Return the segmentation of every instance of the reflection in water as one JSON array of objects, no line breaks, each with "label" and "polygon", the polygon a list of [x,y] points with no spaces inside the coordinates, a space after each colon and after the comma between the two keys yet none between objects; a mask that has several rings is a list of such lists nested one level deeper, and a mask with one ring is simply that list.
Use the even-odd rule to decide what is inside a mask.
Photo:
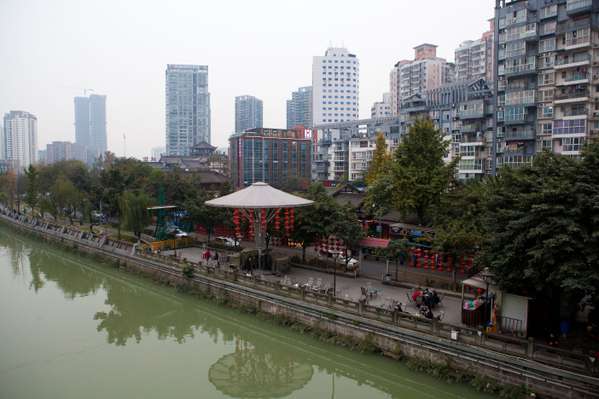
[{"label": "reflection in water", "polygon": [[97,321],[96,331],[106,334],[107,343],[119,346],[140,342],[151,334],[162,340],[172,340],[178,343],[190,341],[196,336],[208,336],[214,344],[221,343],[224,350],[235,348],[232,353],[223,356],[209,367],[208,379],[220,393],[239,398],[271,398],[284,397],[304,387],[313,377],[313,373],[325,374],[331,378],[324,388],[327,396],[334,395],[335,378],[344,377],[359,385],[366,385],[388,395],[396,396],[408,392],[434,392],[444,397],[456,396],[430,386],[430,381],[419,382],[417,377],[400,369],[397,364],[383,359],[353,353],[324,344],[236,311],[178,294],[171,290],[107,267],[101,267],[95,261],[28,239],[7,234],[7,230],[0,226],[0,254],[9,251],[15,275],[27,276],[30,271],[30,289],[37,292],[53,285],[59,288],[68,300],[86,296],[104,297],[105,308],[88,316]]},{"label": "reflection in water", "polygon": [[272,352],[259,350],[253,347],[250,343],[240,339],[236,341],[235,352],[222,357],[209,368],[209,380],[218,390],[227,395],[237,398],[277,398],[284,397],[303,387],[312,379],[313,369],[311,365],[293,360],[289,354],[284,352]]}]

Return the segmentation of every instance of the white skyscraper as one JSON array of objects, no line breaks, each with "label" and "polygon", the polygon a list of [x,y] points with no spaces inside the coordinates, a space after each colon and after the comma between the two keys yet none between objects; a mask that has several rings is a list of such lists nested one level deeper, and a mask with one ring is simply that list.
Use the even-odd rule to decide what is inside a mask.
[{"label": "white skyscraper", "polygon": [[16,168],[26,168],[31,164],[36,163],[37,151],[37,118],[33,115],[24,111],[11,111],[4,116],[4,126],[5,148],[6,159],[13,162]]},{"label": "white skyscraper", "polygon": [[328,48],[323,56],[313,56],[312,84],[313,90],[312,106],[313,118],[313,126],[321,124],[355,120],[359,119],[359,60],[354,54],[350,54],[346,48]]},{"label": "white skyscraper", "polygon": [[166,74],[166,151],[168,155],[174,155],[185,156],[190,155],[192,146],[202,142],[210,143],[210,128],[211,124],[210,111],[210,95],[208,89],[208,66],[202,65],[167,65]]}]

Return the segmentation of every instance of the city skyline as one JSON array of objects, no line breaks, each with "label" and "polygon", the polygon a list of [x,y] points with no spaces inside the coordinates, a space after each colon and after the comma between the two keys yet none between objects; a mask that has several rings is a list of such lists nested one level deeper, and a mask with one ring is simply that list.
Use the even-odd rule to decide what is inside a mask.
[{"label": "city skyline", "polygon": [[[488,27],[487,20],[493,16],[494,2],[462,0],[444,6],[432,1],[401,4],[383,1],[360,10],[347,10],[341,1],[324,5],[308,2],[287,7],[270,4],[249,5],[238,2],[239,16],[230,16],[218,5],[192,6],[183,13],[175,6],[167,11],[186,21],[202,13],[215,17],[201,26],[191,27],[183,23],[161,25],[162,8],[144,4],[144,15],[136,16],[139,7],[134,3],[119,6],[119,13],[110,12],[117,4],[99,7],[65,1],[64,7],[53,7],[40,2],[29,15],[15,2],[4,2],[0,7],[0,52],[7,60],[9,52],[13,64],[0,66],[4,89],[0,95],[0,113],[23,108],[39,117],[40,147],[55,140],[75,140],[72,117],[72,97],[83,94],[83,89],[91,88],[111,98],[107,105],[108,148],[119,156],[123,154],[123,134],[127,134],[127,154],[138,157],[149,156],[152,147],[164,145],[164,69],[169,62],[208,65],[211,72],[209,85],[212,98],[212,143],[224,147],[234,129],[234,97],[240,93],[251,93],[264,101],[264,126],[286,127],[286,101],[293,89],[311,85],[312,57],[323,54],[329,46],[344,46],[361,59],[360,119],[368,117],[372,103],[379,100],[388,89],[388,72],[397,61],[411,56],[413,47],[423,42],[431,42],[439,45],[439,55],[451,61],[460,42],[477,39]],[[309,32],[284,18],[290,11],[299,19],[311,19],[314,23]],[[444,33],[429,28],[451,20],[460,20]],[[238,69],[241,60],[260,56],[261,62]],[[426,24],[407,17],[400,24],[396,15],[411,15],[426,17]],[[25,34],[22,27],[26,21],[34,22],[36,34]],[[198,42],[197,37],[205,37],[210,31],[218,31],[222,37]],[[258,18],[260,22],[249,26],[240,22],[247,18]],[[242,44],[244,37],[252,38],[252,49]],[[282,56],[289,61],[284,69],[277,65]],[[82,13],[97,15],[94,19],[79,18]],[[82,32],[80,37],[70,37],[71,30]],[[102,30],[102,23],[107,21],[112,29]],[[44,95],[31,95],[36,86]],[[42,60],[47,65],[41,73],[38,66]],[[332,20],[325,15],[337,15]],[[99,59],[93,54],[104,54]],[[86,30],[77,24],[86,24]]]}]

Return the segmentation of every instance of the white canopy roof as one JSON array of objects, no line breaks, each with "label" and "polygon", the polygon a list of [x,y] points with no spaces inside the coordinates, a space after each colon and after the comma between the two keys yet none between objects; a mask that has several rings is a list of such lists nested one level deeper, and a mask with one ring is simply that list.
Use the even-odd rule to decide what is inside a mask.
[{"label": "white canopy roof", "polygon": [[257,182],[246,188],[230,194],[211,200],[205,202],[207,206],[230,208],[289,208],[306,206],[310,205],[314,202],[285,192],[274,188],[263,182]]}]

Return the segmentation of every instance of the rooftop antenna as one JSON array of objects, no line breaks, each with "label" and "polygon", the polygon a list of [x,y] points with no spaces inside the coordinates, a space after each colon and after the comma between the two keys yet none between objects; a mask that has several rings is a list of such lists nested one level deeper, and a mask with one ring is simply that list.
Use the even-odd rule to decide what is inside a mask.
[{"label": "rooftop antenna", "polygon": [[124,157],[126,158],[127,154],[126,156],[126,135],[127,134],[123,133],[123,145]]}]

